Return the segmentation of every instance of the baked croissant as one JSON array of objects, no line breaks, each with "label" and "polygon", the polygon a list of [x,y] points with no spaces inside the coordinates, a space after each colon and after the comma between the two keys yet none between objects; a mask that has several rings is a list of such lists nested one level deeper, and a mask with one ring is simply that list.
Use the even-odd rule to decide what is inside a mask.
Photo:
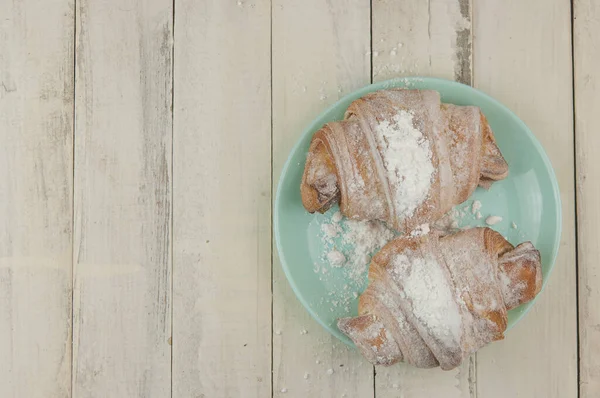
[{"label": "baked croissant", "polygon": [[338,328],[351,338],[366,358],[375,365],[389,365],[402,361],[421,368],[440,367],[445,370],[457,367],[469,355],[490,342],[501,339],[507,326],[507,311],[533,299],[540,290],[542,282],[540,254],[529,241],[514,247],[498,233],[488,228],[475,228],[442,237],[432,234],[421,237],[400,237],[387,244],[374,257],[369,270],[369,286],[359,298],[359,316],[339,319]]},{"label": "baked croissant", "polygon": [[495,181],[505,178],[508,173],[508,166],[495,142],[493,133],[485,117],[477,107],[441,104],[439,92],[429,90],[392,89],[374,92],[352,102],[346,112],[344,120],[326,124],[313,135],[301,184],[301,194],[304,207],[310,212],[324,212],[339,201],[342,213],[349,218],[384,221],[391,227],[402,232],[439,219],[455,205],[462,203],[471,195],[478,185],[488,187]]}]

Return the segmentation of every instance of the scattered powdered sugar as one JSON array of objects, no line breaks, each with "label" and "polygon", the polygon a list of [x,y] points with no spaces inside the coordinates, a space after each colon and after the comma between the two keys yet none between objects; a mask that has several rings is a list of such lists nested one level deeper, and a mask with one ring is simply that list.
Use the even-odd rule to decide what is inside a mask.
[{"label": "scattered powdered sugar", "polygon": [[367,272],[372,256],[388,242],[395,237],[395,232],[386,227],[384,223],[377,221],[362,221],[354,220],[343,217],[340,211],[325,213],[325,219],[319,222],[320,236],[324,244],[323,251],[321,258],[322,262],[314,262],[314,272],[319,274],[320,279],[328,284],[339,279],[339,272],[343,273],[346,284],[329,292],[329,297],[323,299],[321,303],[328,302],[331,312],[335,306],[350,312],[350,304],[358,298],[359,294],[364,288],[367,281]]},{"label": "scattered powdered sugar", "polygon": [[340,267],[344,265],[346,261],[346,256],[345,258],[344,254],[339,251],[334,249],[327,253],[327,258],[330,265],[334,267]]},{"label": "scattered powdered sugar", "polygon": [[494,225],[502,221],[503,220],[502,217],[494,215],[490,215],[492,216],[488,216],[485,221],[487,225]]},{"label": "scattered powdered sugar", "polygon": [[472,214],[477,214],[482,207],[482,203],[478,200],[474,200],[471,207]]},{"label": "scattered powdered sugar", "polygon": [[334,372],[335,371],[331,368],[326,371],[326,372],[328,375],[332,375]]},{"label": "scattered powdered sugar", "polygon": [[513,229],[517,229],[517,224],[513,221],[511,224],[511,226]]},{"label": "scattered powdered sugar", "polygon": [[[473,200],[471,203],[464,206],[454,208],[447,213],[438,220],[430,225],[431,230],[435,230],[441,232],[443,235],[452,233],[475,226],[480,225],[484,222],[486,225],[491,226],[499,223],[504,220],[501,216],[493,215],[488,216],[483,220],[473,224],[473,221],[484,219],[480,210],[483,206],[481,200]],[[514,229],[518,228],[516,224],[513,221],[510,226]]]},{"label": "scattered powdered sugar", "polygon": [[376,252],[394,237],[394,232],[386,227],[383,223],[376,221],[359,221],[347,219],[345,223],[345,232],[342,236],[342,243],[349,247],[350,253],[345,257],[349,258],[347,264],[350,268],[353,279],[362,275],[366,270],[372,255]]},{"label": "scattered powdered sugar", "polygon": [[343,219],[343,216],[341,212],[339,211],[338,211],[334,213],[331,219],[332,222],[337,224],[338,223]]},{"label": "scattered powdered sugar", "polygon": [[357,281],[362,280],[366,271],[372,255],[394,237],[394,233],[381,222],[375,221],[361,221],[348,219],[344,219],[340,212],[336,211],[330,218],[330,222],[326,222],[321,225],[321,230],[323,234],[323,238],[330,248],[324,255],[330,265],[334,267],[344,267],[347,271],[352,280]]},{"label": "scattered powdered sugar", "polygon": [[327,238],[336,238],[341,230],[339,226],[335,224],[331,223],[333,224],[322,224],[321,229]]},{"label": "scattered powdered sugar", "polygon": [[391,121],[385,120],[378,124],[375,131],[382,158],[390,185],[393,189],[393,200],[397,214],[404,218],[412,216],[416,208],[427,198],[431,186],[431,182],[435,169],[432,163],[432,154],[428,140],[413,124],[413,114],[404,110],[398,110]]}]

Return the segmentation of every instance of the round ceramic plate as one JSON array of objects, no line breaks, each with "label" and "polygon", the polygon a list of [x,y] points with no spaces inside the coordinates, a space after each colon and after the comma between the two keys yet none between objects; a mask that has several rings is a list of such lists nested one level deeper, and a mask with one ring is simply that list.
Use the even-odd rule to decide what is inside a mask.
[{"label": "round ceramic plate", "polygon": [[[276,196],[274,212],[274,230],[280,261],[289,282],[298,298],[311,315],[330,332],[346,343],[352,345],[351,341],[336,328],[337,318],[357,315],[357,296],[366,286],[366,274],[358,280],[351,278],[344,268],[332,268],[323,256],[328,249],[326,240],[322,236],[320,225],[330,218],[334,208],[324,215],[307,213],[301,202],[300,187],[307,152],[312,135],[326,123],[342,119],[345,111],[352,101],[370,92],[393,87],[401,87],[436,90],[441,93],[442,102],[460,105],[474,105],[479,107],[486,116],[494,132],[498,144],[509,165],[509,178],[493,184],[489,191],[478,188],[469,201],[457,207],[461,225],[483,226],[485,218],[490,215],[500,216],[503,220],[492,227],[514,244],[530,240],[541,253],[544,285],[548,279],[558,251],[561,228],[561,210],[558,184],[549,160],[540,144],[525,124],[506,107],[485,94],[466,85],[440,79],[415,77],[390,80],[370,85],[344,97],[324,112],[308,126],[293,149],[283,169]],[[532,305],[532,301],[509,312],[508,327],[513,327]],[[482,219],[477,219],[467,208],[475,200],[479,200],[483,205],[481,209]]]}]

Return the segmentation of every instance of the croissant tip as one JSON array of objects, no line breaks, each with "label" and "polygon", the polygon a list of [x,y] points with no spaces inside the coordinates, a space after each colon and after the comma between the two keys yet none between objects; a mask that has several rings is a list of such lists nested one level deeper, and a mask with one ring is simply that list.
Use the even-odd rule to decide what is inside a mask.
[{"label": "croissant tip", "polygon": [[340,331],[344,332],[344,328],[345,330],[348,323],[348,321],[353,318],[347,317],[343,318],[339,318],[337,321],[337,326]]}]

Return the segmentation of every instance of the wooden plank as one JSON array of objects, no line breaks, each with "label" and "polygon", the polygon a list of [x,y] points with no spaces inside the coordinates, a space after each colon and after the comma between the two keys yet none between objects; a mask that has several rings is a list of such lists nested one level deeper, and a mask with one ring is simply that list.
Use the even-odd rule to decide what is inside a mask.
[{"label": "wooden plank", "polygon": [[574,31],[575,118],[576,156],[578,261],[579,279],[579,338],[580,376],[580,398],[590,398],[600,396],[600,360],[596,354],[600,349],[600,265],[598,261],[600,257],[597,235],[597,226],[600,222],[600,212],[598,208],[600,168],[595,152],[600,144],[600,138],[597,133],[597,127],[600,123],[598,91],[600,87],[600,73],[597,66],[600,61],[600,47],[597,39],[600,35],[600,7],[598,2],[590,0],[574,1]]},{"label": "wooden plank", "polygon": [[[416,2],[397,2],[385,0],[374,0],[372,13],[373,33],[372,41],[373,45],[373,81],[379,81],[401,76],[435,76],[471,84],[472,70],[471,43],[471,8],[469,0],[435,0]],[[470,397],[475,395],[475,369],[476,359],[474,355],[459,368],[447,372],[439,370],[419,369],[403,364],[387,368],[383,367],[378,368],[375,382],[377,398],[394,397]]]},{"label": "wooden plank", "polygon": [[476,2],[473,19],[475,64],[474,74],[476,87],[493,96],[509,107],[529,126],[546,150],[557,174],[563,208],[562,238],[559,255],[547,286],[528,315],[513,329],[508,332],[505,340],[491,345],[480,352],[477,359],[477,389],[479,397],[557,397],[564,398],[577,396],[577,338],[575,266],[573,123],[572,92],[570,3],[562,0],[504,1],[483,0]]},{"label": "wooden plank", "polygon": [[168,342],[171,335],[171,238],[172,66],[172,2],[168,0],[91,1],[81,0],[77,2],[75,185],[75,225],[74,250],[75,272],[74,297],[74,365],[73,394],[78,397],[168,397],[171,389],[171,348]]},{"label": "wooden plank", "polygon": [[[370,6],[368,0],[351,0],[339,2],[326,2],[317,0],[295,1],[273,0],[273,160],[274,192],[283,165],[292,147],[307,124],[328,106],[345,94],[369,83],[370,79],[369,41],[370,37]],[[295,297],[285,277],[274,249],[273,273],[273,373],[274,396],[372,397],[373,393],[373,367],[355,351],[346,347],[313,320]],[[326,373],[330,369],[334,370],[332,374]],[[309,333],[301,334],[303,329]]]},{"label": "wooden plank", "polygon": [[470,0],[436,0],[404,2],[389,0],[373,0],[372,21],[373,80],[379,81],[400,76],[434,76],[471,84],[472,66],[471,4]]},{"label": "wooden plank", "polygon": [[178,397],[265,397],[271,395],[271,260],[270,131],[270,2],[203,0],[177,0],[176,4],[175,41],[174,178],[174,275],[173,396]]},{"label": "wooden plank", "polygon": [[73,2],[69,0],[0,2],[0,176],[0,359],[0,397],[65,397],[70,395],[71,379],[71,299],[72,271],[71,248],[72,226],[73,65],[74,21]]}]

